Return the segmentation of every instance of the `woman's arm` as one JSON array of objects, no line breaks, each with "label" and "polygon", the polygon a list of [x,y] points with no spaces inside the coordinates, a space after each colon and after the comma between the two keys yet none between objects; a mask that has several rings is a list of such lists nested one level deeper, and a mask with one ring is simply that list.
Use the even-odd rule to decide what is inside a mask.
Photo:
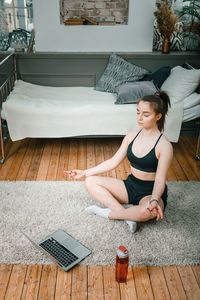
[{"label": "woman's arm", "polygon": [[[150,201],[153,200],[159,200],[164,192],[167,175],[170,166],[172,161],[173,155],[173,149],[171,143],[167,142],[161,145],[159,161],[158,159],[158,165],[156,173],[154,186],[151,197]],[[158,211],[157,218],[157,220],[164,217],[162,211],[158,205],[159,204],[155,201],[154,201],[150,203],[148,208],[152,211],[155,207]]]},{"label": "woman's arm", "polygon": [[90,176],[95,175],[109,171],[117,167],[123,160],[126,156],[128,146],[131,140],[132,135],[133,137],[133,132],[127,134],[124,138],[119,149],[118,150],[114,155],[114,156],[107,160],[94,167],[83,171],[84,170],[80,170],[64,171],[65,176],[66,175],[69,174],[70,178],[73,179],[79,179],[85,176],[87,177]]}]

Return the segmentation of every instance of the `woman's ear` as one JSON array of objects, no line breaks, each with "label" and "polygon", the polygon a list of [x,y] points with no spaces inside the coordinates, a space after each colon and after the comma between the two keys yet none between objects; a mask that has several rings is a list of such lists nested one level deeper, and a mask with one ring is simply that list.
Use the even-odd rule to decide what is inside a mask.
[{"label": "woman's ear", "polygon": [[156,115],[156,117],[157,121],[161,119],[162,118],[162,114],[160,113]]}]

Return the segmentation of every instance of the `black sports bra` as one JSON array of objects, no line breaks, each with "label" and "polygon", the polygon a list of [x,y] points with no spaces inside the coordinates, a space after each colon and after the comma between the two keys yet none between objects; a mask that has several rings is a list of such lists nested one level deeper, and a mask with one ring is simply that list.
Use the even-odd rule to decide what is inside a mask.
[{"label": "black sports bra", "polygon": [[129,145],[127,151],[127,157],[131,164],[131,166],[135,168],[136,169],[146,172],[156,172],[158,163],[158,160],[155,153],[155,148],[162,135],[162,133],[161,133],[154,146],[150,151],[149,153],[148,153],[144,156],[140,158],[135,156],[132,151],[132,147],[133,143],[141,131],[141,129],[137,134],[133,140]]}]

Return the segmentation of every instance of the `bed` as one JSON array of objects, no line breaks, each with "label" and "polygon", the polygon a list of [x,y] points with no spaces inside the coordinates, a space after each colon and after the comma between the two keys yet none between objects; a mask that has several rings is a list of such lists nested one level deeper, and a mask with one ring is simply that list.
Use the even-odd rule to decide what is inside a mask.
[{"label": "bed", "polygon": [[[136,104],[115,105],[116,93],[110,93],[97,91],[92,87],[77,86],[75,87],[54,87],[37,85],[20,80],[16,80],[15,71],[2,83],[0,91],[2,100],[1,113],[1,122],[6,121],[10,137],[12,141],[16,141],[26,138],[51,138],[72,137],[95,136],[123,136],[132,129],[137,129],[136,116]],[[171,142],[177,142],[179,138],[182,123],[187,120],[192,120],[200,117],[200,104],[184,110],[184,101],[172,101],[172,105],[166,119],[165,134]],[[1,131],[2,162],[4,162],[3,132]]]}]

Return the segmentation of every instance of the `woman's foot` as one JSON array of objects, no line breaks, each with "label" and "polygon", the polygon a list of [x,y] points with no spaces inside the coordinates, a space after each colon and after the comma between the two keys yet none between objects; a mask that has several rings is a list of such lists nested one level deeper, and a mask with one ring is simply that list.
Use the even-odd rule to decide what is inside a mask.
[{"label": "woman's foot", "polygon": [[108,220],[109,216],[109,215],[111,211],[111,209],[107,208],[102,208],[95,205],[93,205],[88,207],[84,210],[89,214],[94,214],[104,218],[107,218]]},{"label": "woman's foot", "polygon": [[137,228],[137,222],[133,221],[125,220],[125,223],[127,223],[129,227],[131,232],[133,233],[136,232]]}]

